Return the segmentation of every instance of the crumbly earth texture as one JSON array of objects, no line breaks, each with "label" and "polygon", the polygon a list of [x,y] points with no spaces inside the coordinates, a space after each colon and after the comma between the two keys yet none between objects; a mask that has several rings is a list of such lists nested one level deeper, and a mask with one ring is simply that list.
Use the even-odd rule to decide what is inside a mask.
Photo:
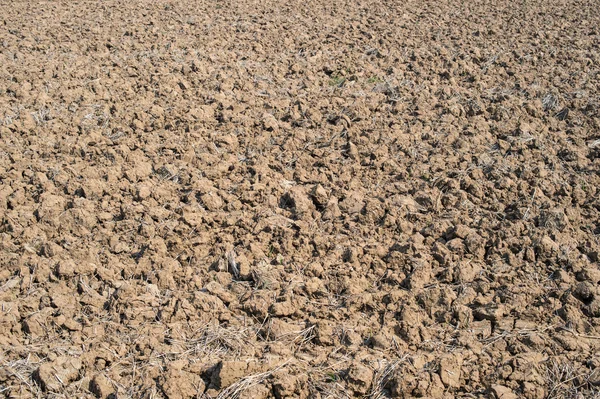
[{"label": "crumbly earth texture", "polygon": [[600,396],[600,10],[591,0],[475,1],[308,0],[6,1],[0,3],[0,397],[192,398],[587,398]]}]

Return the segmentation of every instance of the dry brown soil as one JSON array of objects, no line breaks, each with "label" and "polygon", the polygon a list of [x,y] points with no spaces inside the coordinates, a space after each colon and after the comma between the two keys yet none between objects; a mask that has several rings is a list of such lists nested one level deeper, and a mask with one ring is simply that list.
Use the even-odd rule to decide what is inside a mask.
[{"label": "dry brown soil", "polygon": [[3,1],[0,9],[0,397],[223,398],[587,398],[600,396],[600,6],[593,0],[503,1],[329,0]]}]

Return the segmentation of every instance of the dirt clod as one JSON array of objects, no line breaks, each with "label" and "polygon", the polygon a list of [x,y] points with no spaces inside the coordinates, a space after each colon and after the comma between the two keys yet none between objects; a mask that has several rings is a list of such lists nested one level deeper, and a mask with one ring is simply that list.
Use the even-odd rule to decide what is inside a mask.
[{"label": "dirt clod", "polygon": [[440,363],[440,367],[439,374],[442,381],[445,386],[449,388],[456,388],[460,387],[461,383],[462,369],[462,360],[461,356],[457,355],[450,355],[441,359]]},{"label": "dirt clod", "polygon": [[35,379],[40,385],[43,390],[49,392],[58,392],[62,390],[72,382],[76,380],[79,375],[80,370],[82,366],[82,361],[76,358],[65,356],[57,357],[54,361],[41,365],[34,373]]},{"label": "dirt clod", "polygon": [[102,374],[98,374],[91,379],[90,386],[90,391],[98,398],[104,399],[110,397],[115,391],[113,385],[110,381],[106,376]]},{"label": "dirt clod", "polygon": [[348,372],[348,378],[353,387],[354,391],[359,394],[363,395],[367,392],[370,387],[372,383],[374,374],[371,369],[359,363],[353,363]]},{"label": "dirt clod", "polygon": [[205,384],[201,377],[195,374],[182,370],[174,368],[170,368],[165,374],[162,379],[161,387],[163,392],[168,399],[184,399],[197,397],[202,392],[205,390]]},{"label": "dirt clod", "polygon": [[519,397],[509,388],[505,386],[499,385],[498,386],[497,384],[492,386],[492,391],[494,394],[496,399],[515,399]]}]

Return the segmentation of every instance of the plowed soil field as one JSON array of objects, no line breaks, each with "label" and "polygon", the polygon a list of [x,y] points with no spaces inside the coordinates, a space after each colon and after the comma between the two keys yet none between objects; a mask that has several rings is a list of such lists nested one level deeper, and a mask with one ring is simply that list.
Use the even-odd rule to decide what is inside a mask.
[{"label": "plowed soil field", "polygon": [[9,398],[371,398],[600,398],[600,6],[592,0],[498,1],[291,0],[5,1],[0,2],[0,395]]}]

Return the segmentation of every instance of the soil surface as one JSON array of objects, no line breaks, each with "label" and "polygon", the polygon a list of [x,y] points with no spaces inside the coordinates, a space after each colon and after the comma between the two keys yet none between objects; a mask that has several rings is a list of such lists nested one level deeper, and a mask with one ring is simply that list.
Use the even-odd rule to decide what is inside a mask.
[{"label": "soil surface", "polygon": [[226,0],[108,1],[1,1],[0,10],[0,397],[195,398],[587,398],[600,395],[600,12],[597,2],[578,0],[520,1],[446,1],[321,0],[287,1]]}]

